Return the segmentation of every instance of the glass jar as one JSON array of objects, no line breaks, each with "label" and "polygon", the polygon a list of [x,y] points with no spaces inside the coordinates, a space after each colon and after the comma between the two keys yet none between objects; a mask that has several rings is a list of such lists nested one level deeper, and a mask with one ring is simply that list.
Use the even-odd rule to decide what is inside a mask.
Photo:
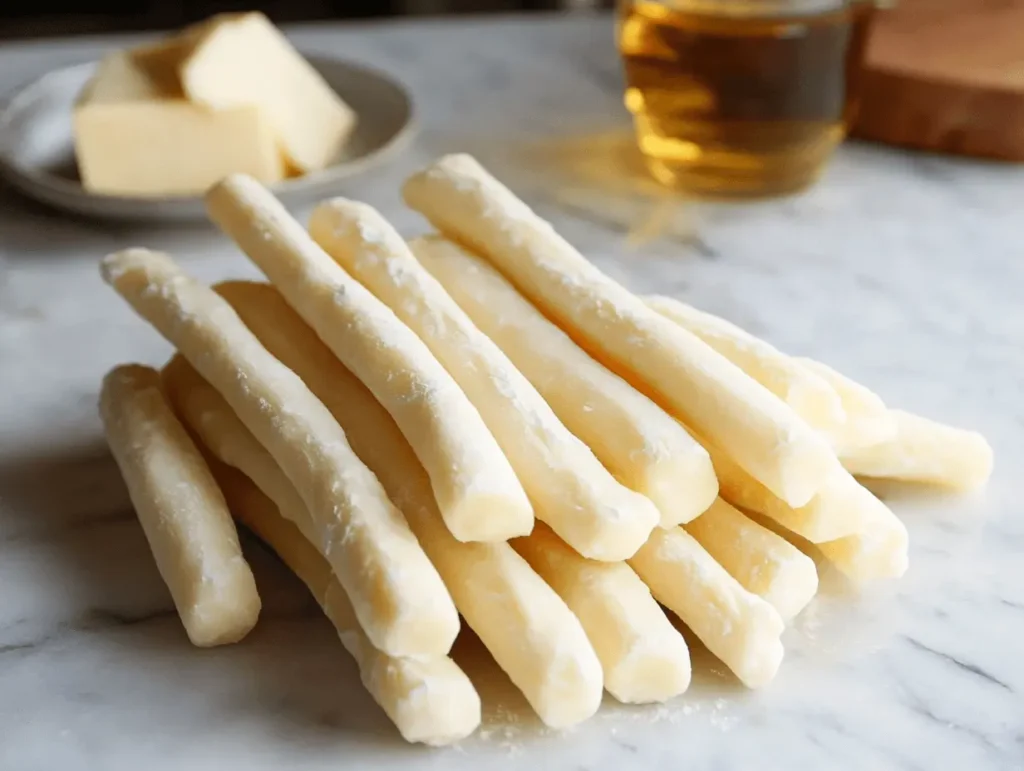
[{"label": "glass jar", "polygon": [[627,77],[626,104],[633,115],[640,149],[652,174],[662,183],[686,192],[722,196],[764,196],[800,190],[816,179],[836,146],[841,142],[854,115],[867,35],[876,4],[863,0],[619,0],[618,44]]}]

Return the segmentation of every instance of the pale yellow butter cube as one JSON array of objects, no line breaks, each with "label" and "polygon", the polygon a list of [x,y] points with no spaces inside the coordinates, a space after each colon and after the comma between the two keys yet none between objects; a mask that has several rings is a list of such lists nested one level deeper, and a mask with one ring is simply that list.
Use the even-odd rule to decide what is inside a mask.
[{"label": "pale yellow butter cube", "polygon": [[220,16],[208,21],[193,48],[180,64],[179,75],[185,96],[194,103],[221,109],[247,104],[259,105],[277,136],[282,152],[294,172],[303,173],[323,168],[335,161],[357,122],[355,114],[314,69],[261,12]]},{"label": "pale yellow butter cube", "polygon": [[166,71],[144,69],[130,51],[107,56],[76,106],[74,114],[75,150],[83,186],[97,193],[139,196],[187,195],[200,193],[228,174],[242,171],[265,182],[279,181],[286,173],[273,131],[256,105],[246,105],[217,110],[187,102]]}]

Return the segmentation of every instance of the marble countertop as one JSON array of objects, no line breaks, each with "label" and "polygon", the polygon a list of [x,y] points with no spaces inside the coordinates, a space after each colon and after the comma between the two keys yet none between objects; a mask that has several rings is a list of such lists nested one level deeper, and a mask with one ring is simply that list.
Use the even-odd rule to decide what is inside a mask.
[{"label": "marble countertop", "polygon": [[[0,768],[10,771],[104,769],[473,769],[519,768],[600,771],[615,769],[1024,769],[1024,369],[1024,170],[853,144],[843,148],[819,185],[803,196],[759,204],[699,205],[668,199],[635,173],[609,17],[536,17],[297,28],[301,46],[369,63],[399,76],[417,96],[421,133],[401,159],[338,187],[341,193],[372,202],[409,233],[423,227],[398,203],[397,186],[408,172],[445,150],[472,151],[602,266],[638,290],[674,294],[733,319],[785,349],[823,359],[880,391],[890,403],[985,432],[996,449],[996,472],[985,494],[963,499],[893,488],[885,495],[912,532],[911,568],[904,580],[855,593],[826,576],[820,596],[785,634],[786,660],[776,681],[761,692],[746,692],[697,648],[694,684],[686,695],[664,706],[625,708],[608,699],[599,716],[567,733],[545,731],[472,639],[460,641],[456,654],[484,695],[485,726],[459,747],[435,750],[406,746],[360,686],[353,665],[298,583],[258,547],[251,550],[265,602],[259,629],[239,646],[210,650],[190,648],[160,581],[100,430],[95,405],[101,374],[120,361],[161,362],[169,348],[100,282],[95,261],[110,249],[139,244],[170,250],[203,279],[255,274],[249,263],[209,228],[157,229],[63,218],[0,189]],[[65,61],[86,59],[118,41],[88,39],[0,46],[0,90]]]}]

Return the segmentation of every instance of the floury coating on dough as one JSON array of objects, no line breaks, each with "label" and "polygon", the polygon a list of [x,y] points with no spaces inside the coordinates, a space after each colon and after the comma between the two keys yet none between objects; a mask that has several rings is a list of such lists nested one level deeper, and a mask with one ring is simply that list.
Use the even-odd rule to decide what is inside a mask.
[{"label": "floury coating on dough", "polygon": [[375,472],[389,495],[403,513],[443,578],[461,614],[546,725],[563,728],[589,718],[599,707],[602,689],[602,667],[579,621],[553,590],[530,567],[507,543],[458,542],[446,529],[431,491],[428,477],[393,420],[361,382],[341,364],[271,286],[246,282],[231,282],[217,287],[269,350],[300,375],[342,425],[359,457]]},{"label": "floury coating on dough", "polygon": [[[107,256],[101,265],[105,277],[141,316],[147,319],[218,390],[242,422],[269,452],[300,493],[316,527],[323,550],[351,600],[361,624],[377,647],[394,655],[447,653],[458,631],[458,617],[441,580],[402,517],[388,499],[378,480],[357,458],[331,414],[294,373],[266,351],[223,298],[182,272],[169,256],[136,248]],[[439,624],[435,611],[447,602],[445,618]]]},{"label": "floury coating on dough", "polygon": [[627,564],[598,562],[581,556],[563,542],[546,526],[539,524],[530,536],[513,540],[512,545],[562,598],[580,620],[602,664],[606,689],[618,700],[627,703],[661,702],[680,694],[689,686],[691,673],[689,652],[681,635],[670,622],[643,582]]},{"label": "floury coating on dough", "polygon": [[163,369],[162,376],[166,392],[177,413],[208,451],[220,462],[238,470],[254,482],[262,493],[275,502],[282,515],[292,521],[307,541],[326,559],[326,551],[330,541],[324,542],[296,489],[290,483],[273,458],[244,425],[224,399],[179,353]]},{"label": "floury coating on dough", "polygon": [[841,467],[832,473],[809,503],[799,509],[789,506],[748,475],[720,451],[707,444],[721,482],[721,495],[727,501],[761,517],[758,522],[787,538],[795,536],[815,544],[842,573],[857,582],[883,578],[897,578],[906,571],[908,564],[908,535],[905,527],[887,506]]},{"label": "floury coating on dough", "polygon": [[719,486],[708,454],[672,417],[636,389],[589,356],[573,340],[534,307],[488,263],[448,239],[436,235],[414,239],[409,245],[418,261],[439,282],[480,331],[489,337],[536,389],[566,427],[590,447],[599,460],[621,483],[651,499],[660,510],[660,526],[669,527],[691,520],[705,510],[715,498]]},{"label": "floury coating on dough", "polygon": [[887,411],[894,427],[893,435],[886,440],[870,446],[841,453],[841,461],[850,472],[858,476],[894,479],[945,486],[965,491],[983,487],[991,475],[993,464],[993,450],[983,436],[978,433],[945,425],[901,410],[894,409]]},{"label": "floury coating on dough", "polygon": [[719,481],[721,497],[733,505],[762,514],[813,543],[822,543],[857,533],[863,529],[866,515],[864,509],[872,504],[860,493],[860,485],[841,467],[835,469],[824,481],[819,490],[809,502],[800,507],[792,507],[774,494],[745,471],[723,451],[706,440],[702,442],[709,452]]},{"label": "floury coating on dough", "polygon": [[634,554],[660,520],[653,502],[617,482],[588,448],[561,423],[549,405],[505,355],[471,320],[440,284],[415,258],[404,241],[378,212],[367,205],[343,199],[333,199],[318,206],[310,219],[310,233],[320,246],[382,301],[421,338],[474,404],[515,471],[535,507],[537,517],[550,525],[563,539],[584,556],[605,561],[619,561]]},{"label": "floury coating on dough", "polygon": [[629,562],[658,601],[680,617],[706,646],[749,688],[764,686],[773,679],[783,659],[783,648],[780,637],[785,624],[777,611],[766,601],[746,590],[688,533],[678,526],[669,530],[656,529],[647,543]]},{"label": "floury coating on dough", "polygon": [[845,426],[846,416],[841,398],[828,382],[810,369],[804,367],[766,342],[750,334],[728,321],[671,298],[660,296],[649,296],[644,298],[650,307],[695,335],[785,402],[812,427],[830,437],[840,435]]},{"label": "floury coating on dough", "polygon": [[[163,378],[167,391],[175,409],[206,448],[219,462],[239,471],[255,484],[261,493],[274,502],[281,514],[293,524],[308,544],[324,557],[322,548],[316,546],[318,533],[301,497],[270,455],[242,423],[224,400],[179,354],[164,367]],[[433,609],[436,622],[444,624],[451,601],[446,595],[439,606]],[[345,595],[328,602],[321,602],[330,617],[329,605],[337,602],[351,614],[351,604]],[[342,587],[332,577],[331,584],[340,592]]]},{"label": "floury coating on dough", "polygon": [[[337,631],[343,645],[356,661],[364,686],[393,722],[407,741],[438,745],[450,744],[471,734],[480,723],[481,706],[479,697],[468,678],[448,656],[393,657],[376,650],[359,626],[347,595],[331,573],[329,565],[303,536],[294,522],[309,519],[309,513],[302,510],[300,497],[278,470],[281,485],[275,485],[282,499],[276,500],[260,492],[251,481],[233,469],[221,466],[214,469],[235,516],[271,548],[309,589]],[[282,507],[292,507],[298,501],[299,508],[290,508],[288,521],[281,514]]]},{"label": "floury coating on dough", "polygon": [[138,365],[126,365],[113,369],[104,379],[98,404],[110,447],[120,469],[160,573],[166,583],[190,640],[197,646],[210,646],[236,642],[245,636],[256,623],[261,604],[250,568],[242,555],[236,531],[221,492],[199,452],[165,400],[157,371]]},{"label": "floury coating on dough", "polygon": [[893,438],[896,432],[896,423],[880,396],[861,384],[840,373],[823,363],[809,358],[798,357],[793,360],[830,384],[840,398],[847,418],[844,427],[830,438],[841,459],[845,453],[879,444]]},{"label": "floury coating on dough", "polygon": [[744,588],[769,602],[786,621],[795,616],[810,602],[818,589],[818,576],[813,560],[779,535],[754,522],[724,500],[718,499],[705,513],[684,527]]},{"label": "floury coating on dough", "polygon": [[826,440],[800,419],[790,407],[692,334],[657,313],[632,293],[603,274],[473,159],[465,154],[443,157],[426,170],[409,178],[402,189],[405,201],[447,235],[469,245],[499,269],[527,297],[590,352],[687,423],[722,446],[749,473],[791,505],[801,506],[813,496],[825,475],[839,463]]},{"label": "floury coating on dough", "polygon": [[905,526],[887,506],[851,478],[854,487],[848,489],[849,496],[857,496],[862,515],[860,532],[823,543],[813,544],[783,527],[775,520],[755,512],[749,512],[752,519],[790,541],[806,553],[819,553],[852,583],[862,584],[877,580],[900,578],[908,568],[909,535]]},{"label": "floury coating on dough", "polygon": [[386,306],[328,256],[272,194],[251,178],[232,175],[207,193],[207,207],[212,219],[246,252],[330,349],[370,390],[396,421],[428,473],[445,523],[456,537],[465,541],[499,541],[530,532],[533,524],[533,511],[519,480],[476,409],[449,374],[420,339]]},{"label": "floury coating on dough", "polygon": [[850,579],[856,582],[862,582],[879,579],[899,578],[906,572],[908,565],[909,536],[906,527],[886,505],[865,488],[857,485],[859,490],[856,494],[863,500],[864,522],[861,532],[839,539],[819,544],[818,547],[833,564]]}]

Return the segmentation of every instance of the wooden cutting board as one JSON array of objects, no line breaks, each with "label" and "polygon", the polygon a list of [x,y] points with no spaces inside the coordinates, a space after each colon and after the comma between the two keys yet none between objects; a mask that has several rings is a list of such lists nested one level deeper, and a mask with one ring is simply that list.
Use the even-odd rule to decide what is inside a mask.
[{"label": "wooden cutting board", "polygon": [[898,0],[896,7],[879,12],[869,42],[861,108],[852,133],[857,136],[904,146],[1024,162],[1024,0]]}]

